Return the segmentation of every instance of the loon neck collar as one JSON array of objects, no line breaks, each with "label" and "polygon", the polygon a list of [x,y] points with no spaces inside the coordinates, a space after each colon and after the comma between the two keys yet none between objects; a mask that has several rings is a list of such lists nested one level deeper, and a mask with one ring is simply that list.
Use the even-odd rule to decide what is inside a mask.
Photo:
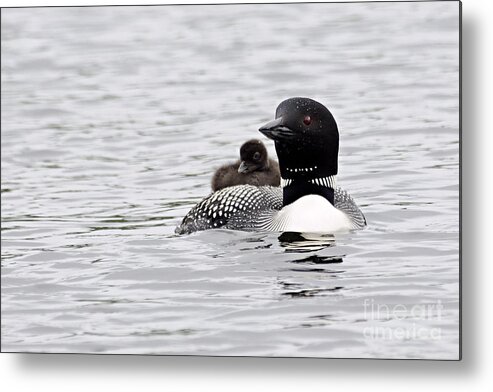
[{"label": "loon neck collar", "polygon": [[334,190],[336,186],[336,175],[331,175],[331,176],[312,178],[301,178],[289,179],[281,178],[281,186],[283,190],[283,206],[287,206],[302,197],[307,195],[314,194],[319,195],[325,198],[334,206]]}]

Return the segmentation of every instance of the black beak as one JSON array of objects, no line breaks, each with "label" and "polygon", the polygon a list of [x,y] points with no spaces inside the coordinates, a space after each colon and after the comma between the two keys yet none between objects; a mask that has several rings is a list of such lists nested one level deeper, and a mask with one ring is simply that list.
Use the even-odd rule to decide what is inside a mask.
[{"label": "black beak", "polygon": [[251,171],[251,167],[244,161],[241,161],[241,162],[238,169],[238,173],[247,173]]},{"label": "black beak", "polygon": [[259,131],[272,140],[277,141],[291,139],[295,134],[291,129],[282,125],[282,116],[272,121],[259,128]]}]

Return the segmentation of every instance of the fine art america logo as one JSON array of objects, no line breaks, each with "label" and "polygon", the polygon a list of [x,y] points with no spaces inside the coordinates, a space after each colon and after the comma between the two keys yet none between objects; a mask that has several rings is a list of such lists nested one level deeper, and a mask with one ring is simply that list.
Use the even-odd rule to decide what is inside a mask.
[{"label": "fine art america logo", "polygon": [[[389,340],[437,340],[441,339],[441,328],[431,326],[429,325],[441,320],[443,307],[440,299],[434,303],[420,304],[387,304],[377,303],[372,299],[364,299],[364,319],[370,322],[373,321],[375,325],[365,327],[363,331],[364,337],[368,339]],[[392,325],[388,325],[390,321],[392,321]]]}]

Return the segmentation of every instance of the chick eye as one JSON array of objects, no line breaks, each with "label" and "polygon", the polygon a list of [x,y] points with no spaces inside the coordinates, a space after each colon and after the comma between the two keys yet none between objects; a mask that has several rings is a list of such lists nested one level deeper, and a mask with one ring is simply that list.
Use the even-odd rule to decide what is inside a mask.
[{"label": "chick eye", "polygon": [[254,161],[255,160],[258,160],[260,158],[260,154],[259,152],[255,152],[253,156]]},{"label": "chick eye", "polygon": [[308,115],[304,117],[303,122],[306,125],[310,125],[312,121],[311,117]]}]

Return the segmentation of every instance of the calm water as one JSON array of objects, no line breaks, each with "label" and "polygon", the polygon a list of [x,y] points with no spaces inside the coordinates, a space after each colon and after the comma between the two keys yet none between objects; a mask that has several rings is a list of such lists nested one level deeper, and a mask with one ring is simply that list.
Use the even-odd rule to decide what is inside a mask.
[{"label": "calm water", "polygon": [[[77,8],[2,10],[2,116],[1,120],[2,284],[2,351],[409,358],[457,359],[459,348],[459,256],[458,3],[427,3]],[[308,96],[327,104],[338,122],[341,136],[339,184],[351,192],[366,215],[369,225],[366,230],[319,241],[288,241],[275,233],[251,233],[217,230],[179,237],[172,233],[184,214],[209,191],[211,174],[218,165],[236,158],[240,144],[252,136],[262,138],[274,156],[273,145],[256,130],[273,117],[276,105],[288,96]]]}]

